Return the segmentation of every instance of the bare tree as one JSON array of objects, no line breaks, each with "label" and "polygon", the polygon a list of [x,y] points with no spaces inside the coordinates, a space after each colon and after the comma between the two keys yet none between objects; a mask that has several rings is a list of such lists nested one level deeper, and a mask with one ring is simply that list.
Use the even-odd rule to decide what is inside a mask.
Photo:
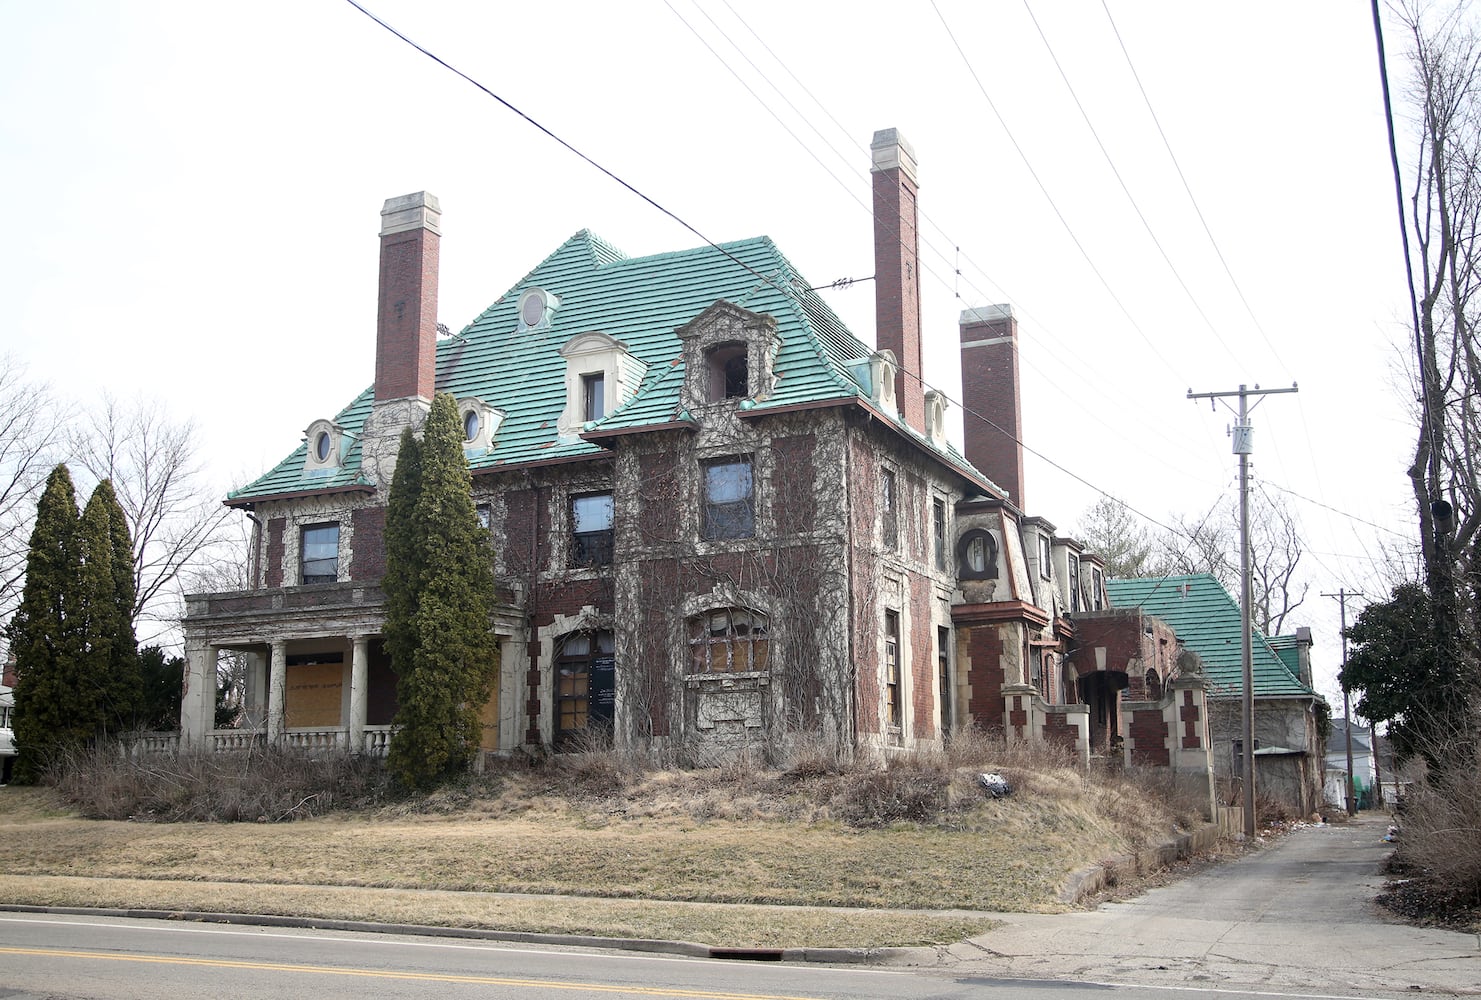
[{"label": "bare tree", "polygon": [[1251,495],[1250,567],[1253,602],[1252,614],[1255,625],[1267,635],[1280,635],[1289,615],[1303,604],[1309,590],[1309,583],[1296,576],[1304,550],[1296,517],[1284,500],[1271,496],[1262,488]]},{"label": "bare tree", "polygon": [[27,551],[36,502],[58,455],[57,425],[49,387],[29,381],[22,362],[5,355],[0,358],[0,621],[8,619],[19,603],[24,580]]},{"label": "bare tree", "polygon": [[1153,572],[1157,541],[1152,532],[1138,522],[1137,518],[1123,502],[1108,495],[1103,495],[1081,515],[1077,525],[1078,538],[1090,552],[1105,560],[1107,574],[1113,578],[1133,578],[1148,575]]},{"label": "bare tree", "polygon": [[1183,515],[1173,515],[1172,530],[1165,532],[1159,542],[1160,551],[1153,565],[1154,575],[1212,574],[1227,590],[1238,590],[1238,523],[1236,510],[1232,529],[1226,513],[1235,508],[1223,503],[1222,514],[1210,514],[1200,522]]},{"label": "bare tree", "polygon": [[172,600],[184,573],[191,572],[215,555],[231,512],[221,504],[219,491],[204,475],[198,438],[192,423],[172,421],[159,402],[141,399],[125,404],[108,395],[68,436],[68,446],[75,462],[97,479],[111,478],[127,519],[136,555],[136,590],[135,619],[167,626],[175,620],[176,605]]}]

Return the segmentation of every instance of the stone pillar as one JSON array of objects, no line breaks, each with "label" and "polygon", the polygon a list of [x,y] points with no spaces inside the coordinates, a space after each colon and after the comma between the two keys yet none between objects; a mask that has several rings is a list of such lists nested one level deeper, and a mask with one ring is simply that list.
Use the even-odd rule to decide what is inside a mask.
[{"label": "stone pillar", "polygon": [[268,684],[267,741],[269,745],[274,745],[279,741],[285,721],[286,655],[286,642],[282,639],[271,642],[269,686]]},{"label": "stone pillar", "polygon": [[352,644],[352,660],[348,734],[349,751],[353,754],[363,753],[364,735],[368,709],[368,636],[350,636]]},{"label": "stone pillar", "polygon": [[182,741],[186,746],[196,749],[207,749],[207,734],[214,726],[214,717],[216,682],[216,667],[220,648],[198,639],[186,639],[186,668],[182,680],[181,729]]}]

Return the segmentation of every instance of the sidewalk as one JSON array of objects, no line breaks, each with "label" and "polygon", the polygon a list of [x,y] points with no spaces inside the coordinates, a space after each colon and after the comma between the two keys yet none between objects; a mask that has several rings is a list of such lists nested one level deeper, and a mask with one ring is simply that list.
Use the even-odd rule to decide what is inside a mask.
[{"label": "sidewalk", "polygon": [[1055,978],[1164,986],[1249,987],[1309,992],[1398,991],[1481,996],[1481,935],[1406,926],[1387,919],[1372,900],[1385,881],[1379,870],[1392,845],[1383,842],[1387,819],[1364,817],[1344,825],[1301,828],[1263,850],[1128,901],[1103,904],[1093,912],[1052,915],[1002,914],[1007,925],[947,950],[959,971],[1010,977]]}]

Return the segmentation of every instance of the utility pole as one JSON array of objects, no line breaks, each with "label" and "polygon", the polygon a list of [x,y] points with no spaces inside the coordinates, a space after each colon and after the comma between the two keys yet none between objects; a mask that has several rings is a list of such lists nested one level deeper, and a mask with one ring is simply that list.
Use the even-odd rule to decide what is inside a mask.
[{"label": "utility pole", "polygon": [[[1344,712],[1344,725],[1346,741],[1346,762],[1347,768],[1346,801],[1348,816],[1354,816],[1358,810],[1354,784],[1354,768],[1352,746],[1352,722],[1349,686],[1344,680],[1342,685]],[[1345,603],[1347,597],[1358,597],[1363,596],[1361,592],[1348,592],[1340,587],[1337,593],[1322,593],[1321,596],[1338,599],[1340,607],[1342,650],[1342,667],[1344,674],[1347,664],[1347,645]],[[1376,762],[1376,745],[1372,750]]]},{"label": "utility pole", "polygon": [[1248,405],[1248,397],[1297,392],[1299,388],[1294,384],[1288,388],[1261,390],[1258,384],[1251,390],[1242,383],[1236,391],[1196,393],[1189,389],[1187,399],[1209,399],[1213,409],[1218,400],[1238,396],[1237,422],[1231,430],[1233,452],[1239,456],[1240,492],[1242,661],[1243,799],[1245,837],[1254,837],[1256,830],[1255,802],[1254,733],[1252,643],[1252,598],[1248,506],[1248,461],[1253,449],[1253,437],[1249,414],[1253,408]]}]

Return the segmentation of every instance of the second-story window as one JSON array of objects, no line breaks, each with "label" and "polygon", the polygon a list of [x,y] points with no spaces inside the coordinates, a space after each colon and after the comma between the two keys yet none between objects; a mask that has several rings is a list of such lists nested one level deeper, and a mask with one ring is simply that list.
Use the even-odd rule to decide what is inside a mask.
[{"label": "second-story window", "polygon": [[339,524],[324,524],[303,527],[301,537],[301,580],[302,584],[331,583],[337,581],[338,569],[338,548]]},{"label": "second-story window", "polygon": [[933,520],[934,560],[936,568],[942,570],[946,569],[946,543],[947,531],[945,502],[939,498],[933,500]]},{"label": "second-story window", "polygon": [[1080,589],[1080,566],[1078,558],[1071,555],[1068,560],[1068,571],[1070,595],[1070,611],[1075,613],[1082,611],[1082,597]]},{"label": "second-story window", "polygon": [[593,566],[610,564],[612,560],[614,515],[613,498],[611,492],[572,497],[570,502],[571,510],[572,540],[571,563],[578,566]]},{"label": "second-story window", "polygon": [[707,463],[703,467],[703,503],[701,525],[701,536],[708,540],[727,540],[753,537],[755,533],[755,521],[752,464],[750,458],[730,458]]},{"label": "second-story window", "polygon": [[898,508],[896,488],[896,474],[891,470],[886,469],[882,471],[880,502],[881,506],[881,527],[882,543],[886,549],[896,549],[898,545]]},{"label": "second-story window", "polygon": [[1039,535],[1039,572],[1041,577],[1046,580],[1051,578],[1051,559],[1052,551],[1051,540],[1048,535]]}]

